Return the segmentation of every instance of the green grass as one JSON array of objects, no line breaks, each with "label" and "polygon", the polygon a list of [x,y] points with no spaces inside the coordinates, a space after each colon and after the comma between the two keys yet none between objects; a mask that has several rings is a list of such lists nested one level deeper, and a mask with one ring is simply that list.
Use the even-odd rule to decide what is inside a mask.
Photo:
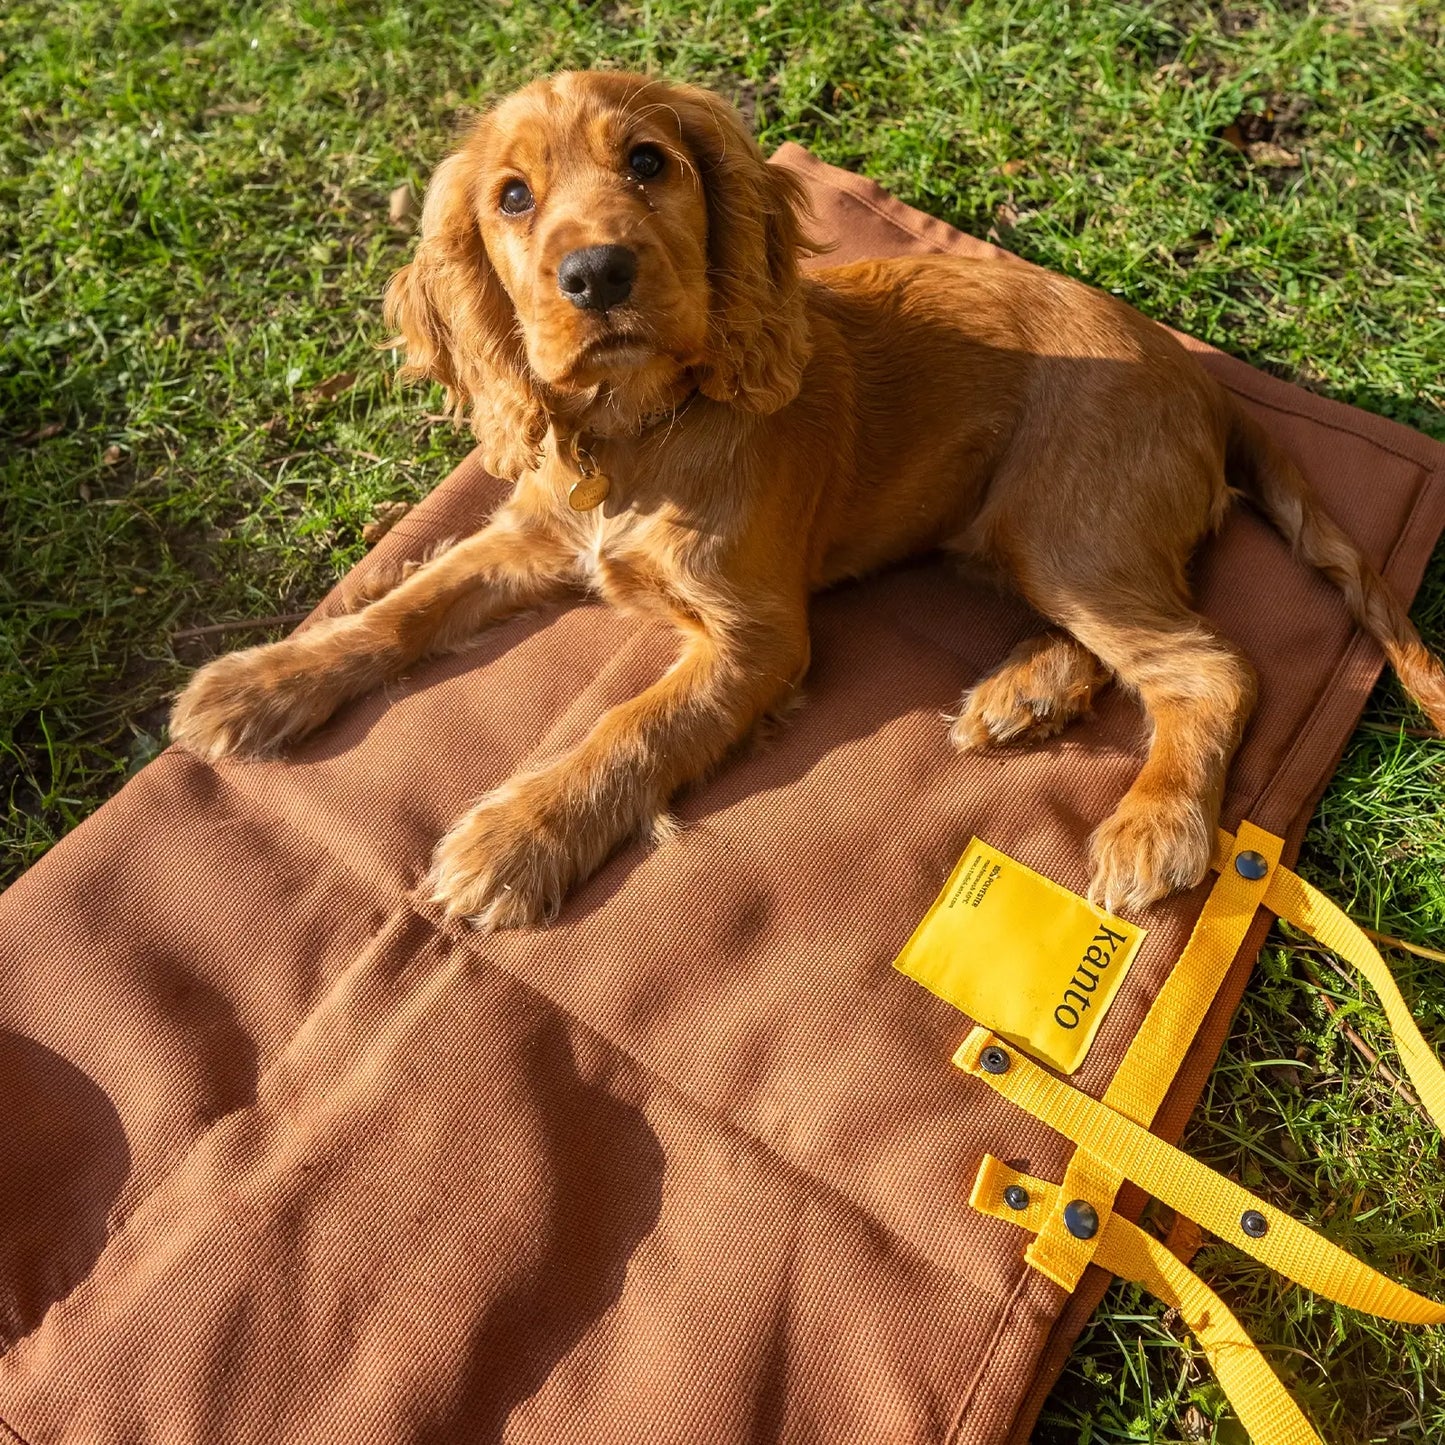
[{"label": "green grass", "polygon": [[[404,181],[419,187],[469,107],[545,69],[602,61],[713,83],[750,107],[765,145],[793,138],[947,220],[1100,286],[1279,375],[1445,436],[1445,5],[1250,2],[1232,10],[1193,4],[930,4],[647,0],[576,5],[434,0],[232,4],[153,0],[12,0],[0,16],[0,537],[0,778],[4,877],[27,866],[161,747],[167,695],[222,639],[171,643],[180,628],[304,607],[363,551],[359,531],[380,502],[421,496],[465,449],[463,440],[426,420],[426,397],[394,392],[379,339],[378,293],[410,242],[387,218],[387,194]],[[1282,937],[1268,951],[1188,1138],[1192,1150],[1414,1285],[1445,1297],[1445,1203],[1439,1139],[1344,1039],[1342,1022],[1390,1056],[1380,1011],[1320,959]],[[1399,734],[1408,710],[1388,685],[1377,694],[1309,833],[1304,868],[1365,923],[1418,941],[1445,940],[1442,743]],[[1445,1338],[1352,1316],[1278,1282],[1217,1245],[1199,1260],[1333,1442],[1445,1439]],[[1047,1409],[1041,1439],[1122,1442],[1241,1438],[1205,1365],[1162,1310],[1130,1288],[1114,1288]],[[1445,989],[1435,968],[1399,958],[1402,981],[1431,1037],[1445,1039]],[[1445,558],[1437,558],[1415,612],[1428,636],[1445,643]],[[1229,124],[1300,155],[1297,169],[1259,165],[1221,138]],[[327,400],[314,387],[347,371],[356,383]]]}]

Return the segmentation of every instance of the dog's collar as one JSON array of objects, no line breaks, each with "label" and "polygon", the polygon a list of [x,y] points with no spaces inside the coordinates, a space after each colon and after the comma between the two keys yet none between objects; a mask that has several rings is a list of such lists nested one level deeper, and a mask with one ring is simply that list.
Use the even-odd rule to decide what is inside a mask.
[{"label": "dog's collar", "polygon": [[[568,488],[568,503],[573,511],[590,511],[599,506],[610,495],[612,484],[607,474],[601,469],[588,445],[589,435],[582,431],[564,432],[553,423],[557,457],[562,464],[576,473],[576,478]],[[628,436],[637,440],[665,422],[671,424],[689,408],[698,393],[695,387],[676,403],[642,417]],[[604,436],[598,440],[612,440]]]},{"label": "dog's collar", "polygon": [[674,421],[688,410],[698,393],[698,388],[694,385],[681,397],[671,405],[646,414],[637,424],[632,436],[639,437],[665,421],[669,422]]}]

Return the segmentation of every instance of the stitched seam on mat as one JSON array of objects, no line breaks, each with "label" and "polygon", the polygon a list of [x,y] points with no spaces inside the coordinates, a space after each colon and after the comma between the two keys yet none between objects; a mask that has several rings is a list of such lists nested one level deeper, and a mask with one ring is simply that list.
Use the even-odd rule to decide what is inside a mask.
[{"label": "stitched seam on mat", "polygon": [[[1241,813],[1242,817],[1250,818],[1262,815],[1280,784],[1280,779],[1293,764],[1317,730],[1324,725],[1341,680],[1352,664],[1355,657],[1361,655],[1365,646],[1372,644],[1363,631],[1356,629],[1350,636],[1327,681],[1320,689],[1309,711],[1295,735],[1293,742],[1265,784]],[[1331,779],[1326,777],[1326,786]]]},{"label": "stitched seam on mat", "polygon": [[[361,884],[371,905],[384,912],[383,924],[395,914],[398,900],[405,905],[408,895],[400,885],[378,881],[341,857],[334,848],[326,847],[306,833],[284,814],[266,806],[257,798],[238,789],[211,763],[186,752],[172,743],[148,766],[153,767],[170,754],[206,769],[212,774],[227,801],[256,817],[267,819],[286,832],[289,837],[314,849],[323,848],[324,856],[336,870]],[[251,1105],[240,1105],[210,1119],[175,1151],[168,1154],[145,1190],[132,1201],[128,1214],[133,1215],[163,1186],[177,1167],[215,1127]],[[284,1048],[284,1043],[257,1074],[258,1080],[272,1066]],[[11,1348],[32,1337],[38,1324],[11,1342]],[[339,975],[330,979],[309,1006],[320,1000]],[[357,951],[365,952],[366,939],[357,942]],[[0,1427],[11,1428],[0,1416]],[[17,1432],[16,1439],[28,1444]]]},{"label": "stitched seam on mat", "polygon": [[[235,788],[213,765],[171,744],[148,767],[172,753],[209,770],[227,796],[255,816],[270,820],[292,838],[317,849],[324,847],[283,813],[264,806],[258,799]],[[410,896],[401,885],[379,882],[342,858],[333,848],[325,847],[324,856],[338,871],[363,884],[370,904],[385,915],[370,939],[377,937],[397,911],[397,903],[406,908]],[[176,1150],[169,1153],[145,1190],[130,1203],[127,1219],[140,1210],[192,1152],[217,1126],[247,1109],[256,1107],[253,1103],[226,1110],[207,1121]],[[345,966],[308,1002],[307,1013],[324,998],[346,970]],[[269,1072],[286,1048],[284,1041],[258,1071],[257,1082]],[[38,1325],[12,1341],[11,1349],[33,1336]],[[356,941],[356,954],[365,953],[369,938],[364,937]],[[125,1228],[124,1224],[107,1238],[104,1248]],[[0,1425],[10,1428],[1,1416]],[[22,1445],[29,1444],[17,1434]]]},{"label": "stitched seam on mat", "polygon": [[[1355,627],[1328,678],[1317,694],[1309,712],[1298,728],[1291,746],[1274,769],[1268,781],[1243,811],[1242,816],[1253,816],[1266,807],[1281,778],[1303,749],[1310,735],[1321,726],[1341,678],[1350,666],[1361,645],[1376,646],[1362,629]],[[1396,560],[1410,535],[1430,493],[1429,480],[1438,473],[1420,469],[1421,480],[1412,506],[1397,532],[1381,573],[1387,573]]]},{"label": "stitched seam on mat", "polygon": [[[422,921],[434,935],[455,947],[463,948],[470,959],[483,963],[555,1010],[632,1065],[636,1070],[683,1102],[686,1106],[724,1132],[736,1136],[781,1166],[844,1205],[849,1211],[886,1233],[889,1238],[936,1270],[978,1287],[976,1281],[959,1269],[936,1258],[919,1243],[906,1236],[840,1187],[816,1174],[803,1163],[789,1158],[745,1127],[695,1097],[683,1084],[662,1074],[615,1039],[566,1005],[483,951],[464,934],[447,930],[416,906],[414,893],[383,883],[374,895],[383,907],[388,900]],[[129,1214],[134,1215],[204,1138],[225,1120],[256,1106],[250,1103],[210,1121],[169,1164],[147,1192],[135,1202]],[[284,814],[258,809],[303,842],[307,836]],[[269,1075],[283,1050],[279,1050],[258,1073],[257,1084]],[[363,876],[328,850],[330,859],[357,877]],[[729,852],[741,857],[727,839],[718,839]],[[989,1291],[989,1296],[1004,1305],[1007,1297]],[[396,913],[390,910],[382,928]],[[329,987],[336,984],[340,974],[330,980]],[[323,989],[312,1006],[328,991]]]},{"label": "stitched seam on mat", "polygon": [[[840,1202],[853,1214],[885,1233],[889,1239],[939,1272],[979,1288],[979,1282],[959,1268],[938,1259],[921,1244],[902,1233],[838,1185],[821,1177],[802,1162],[790,1158],[746,1127],[694,1096],[683,1084],[659,1072],[618,1041],[528,979],[510,969],[462,935],[448,931],[414,905],[410,894],[402,900],[412,913],[449,944],[465,949],[467,956],[517,985],[591,1036],[720,1131],[739,1138],[792,1175],[798,1176],[819,1192]],[[987,1291],[990,1298],[1006,1309],[1012,1296]]]},{"label": "stitched seam on mat", "polygon": [[4,1417],[0,1417],[0,1428],[8,1433],[18,1445],[30,1445],[29,1441],[10,1425]]},{"label": "stitched seam on mat", "polygon": [[1266,806],[1281,777],[1304,749],[1307,741],[1323,721],[1343,675],[1367,636],[1357,627],[1351,633],[1328,677],[1318,690],[1309,710],[1295,732],[1292,742],[1259,791],[1241,810],[1241,818],[1254,818]]},{"label": "stitched seam on mat", "polygon": [[[415,906],[413,894],[397,893],[398,910],[388,915],[388,922],[400,912],[419,919],[435,937],[448,946],[462,949],[471,963],[483,965],[520,988],[597,1041],[659,1091],[675,1099],[699,1122],[741,1142],[773,1165],[788,1180],[799,1181],[808,1192],[836,1202],[849,1215],[885,1235],[899,1251],[918,1260],[932,1270],[983,1292],[998,1308],[999,1316],[989,1344],[998,1339],[1028,1275],[1027,1268],[1009,1294],[996,1293],[960,1268],[940,1260],[918,1242],[904,1234],[840,1186],[824,1178],[799,1161],[790,1158],[737,1121],[695,1097],[685,1086],[655,1069],[614,1038],[538,987],[471,943],[465,935],[448,931]],[[252,1103],[224,1113],[195,1135],[129,1212],[132,1218],[159,1188],[163,1188],[190,1155],[224,1122],[260,1106]],[[278,1061],[273,1057],[258,1075],[258,1085],[269,1076]],[[19,1445],[30,1444],[0,1416],[0,1426],[11,1431]],[[966,1399],[972,1397],[978,1377],[965,1390]]]},{"label": "stitched seam on mat", "polygon": [[[908,1237],[838,1185],[822,1177],[802,1163],[783,1154],[744,1125],[697,1098],[679,1082],[663,1074],[597,1026],[472,943],[466,935],[449,931],[415,906],[413,894],[397,892],[398,909],[421,921],[441,943],[464,950],[469,962],[484,966],[517,986],[604,1046],[656,1089],[680,1103],[694,1119],[728,1137],[736,1139],[770,1163],[789,1181],[797,1181],[810,1193],[836,1202],[846,1213],[870,1229],[881,1232],[901,1252],[922,1262],[931,1270],[982,1291],[998,1308],[998,1321],[990,1336],[990,1348],[1001,1336],[1027,1282],[1029,1271],[1026,1266],[1012,1290],[1005,1294],[995,1293],[962,1269],[938,1259],[920,1243]],[[172,1177],[186,1159],[222,1123],[258,1106],[253,1102],[214,1119],[190,1141],[130,1212],[131,1217]],[[945,1439],[951,1442],[985,1365],[964,1390],[965,1403]],[[18,1445],[30,1444],[0,1416],[0,1427],[11,1431]],[[258,1085],[269,1075],[278,1060],[273,1057],[258,1075]],[[286,818],[277,819],[292,832],[298,832]]]},{"label": "stitched seam on mat", "polygon": [[[1354,436],[1377,449],[1409,463],[1428,476],[1434,475],[1438,469],[1432,467],[1419,456],[1401,451],[1372,436],[1365,430],[1325,419],[1310,412],[1269,400],[1262,393],[1269,388],[1252,389],[1247,383],[1222,382],[1225,387],[1265,408],[1303,420],[1343,434]],[[1259,376],[1280,386],[1293,387],[1298,385],[1259,371]],[[1218,354],[1249,368],[1249,363],[1217,348],[1210,348]],[[1317,398],[1326,403],[1328,398]],[[1250,367],[1252,373],[1259,369]],[[1341,402],[1332,405],[1347,405]]]},{"label": "stitched seam on mat", "polygon": [[[913,230],[876,203],[852,190],[843,190],[843,194],[878,216],[896,229],[929,247],[930,254],[946,255],[953,254],[922,232]],[[905,204],[895,198],[890,197],[898,205]],[[966,235],[959,231],[958,235]],[[949,223],[939,222],[945,225]]]},{"label": "stitched seam on mat", "polygon": [[169,744],[149,767],[170,755],[210,771],[228,797],[249,813],[270,820],[287,831],[289,835],[314,850],[324,848],[325,855],[338,869],[364,885],[374,900],[383,903],[395,898],[408,896],[403,885],[377,881],[375,876],[343,858],[334,848],[325,846],[319,839],[303,830],[283,812],[267,805],[257,795],[246,792],[237,787],[211,762],[188,752],[177,744]]},{"label": "stitched seam on mat", "polygon": [[[779,1152],[740,1124],[724,1117],[697,1099],[679,1083],[662,1075],[614,1039],[526,979],[499,963],[460,932],[449,932],[415,905],[415,893],[398,885],[374,880],[340,857],[332,848],[325,854],[341,870],[371,887],[375,904],[388,910],[381,927],[394,915],[394,904],[416,916],[437,936],[466,950],[469,957],[483,962],[557,1010],[634,1065],[639,1071],[672,1091],[679,1098],[724,1129],[753,1144],[784,1167],[794,1171],[847,1204],[852,1211],[871,1222],[936,1269],[963,1280],[970,1277],[939,1260],[833,1184]],[[257,799],[234,788],[210,763],[184,755],[208,768],[229,793],[303,842],[316,843],[285,813],[260,806]],[[210,1121],[171,1162],[146,1193],[134,1202],[133,1215],[211,1129],[238,1111],[234,1109]],[[714,833],[709,839],[741,862],[747,858],[727,837]],[[277,1062],[274,1055],[258,1073],[258,1083]],[[336,983],[339,974],[310,1003],[308,1010]]]},{"label": "stitched seam on mat", "polygon": [[[1283,414],[1291,415],[1312,423],[1343,434],[1354,436],[1381,451],[1426,470],[1428,465],[1420,456],[1401,451],[1374,437],[1362,429],[1345,425],[1308,412],[1267,399],[1247,383],[1223,382],[1226,388],[1267,408]],[[839,183],[827,175],[819,176],[820,182],[869,210],[897,230],[928,246],[933,254],[956,254],[940,246],[923,232],[914,229],[882,206],[853,188]],[[1249,368],[1249,363],[1206,342],[1200,342],[1215,352]],[[1011,258],[1037,267],[1042,270],[1049,270],[1001,248],[996,248]],[[904,201],[885,191],[887,198],[893,205],[909,209]],[[809,159],[819,167],[834,170],[830,165],[805,151]],[[1259,373],[1268,380],[1283,386],[1297,385],[1278,378],[1270,377],[1267,373]],[[960,236],[970,240],[979,239],[950,226]],[[950,224],[925,212],[928,218],[944,225]],[[1149,318],[1167,329],[1168,323]],[[1329,398],[1319,398],[1322,402],[1327,402]],[[1190,340],[1199,341],[1195,336]],[[1252,372],[1258,368],[1250,368]],[[994,243],[982,242],[989,245]],[[1091,283],[1081,282],[1086,285]]]},{"label": "stitched seam on mat", "polygon": [[945,1445],[956,1445],[959,1435],[966,1423],[980,1384],[996,1365],[999,1358],[997,1346],[1012,1323],[1026,1293],[1032,1267],[1023,1263],[1014,1287],[1001,1311],[997,1325],[989,1340],[982,1360],[964,1391],[945,1441]]},{"label": "stitched seam on mat", "polygon": [[[915,231],[880,206],[870,195],[875,191],[881,193],[885,202],[911,213],[913,209],[868,177],[833,166],[802,146],[797,146],[804,163],[796,169],[817,172],[820,183],[864,206],[898,229],[921,241],[928,240],[921,232]],[[925,212],[917,212],[921,216],[945,226],[949,224]]]}]

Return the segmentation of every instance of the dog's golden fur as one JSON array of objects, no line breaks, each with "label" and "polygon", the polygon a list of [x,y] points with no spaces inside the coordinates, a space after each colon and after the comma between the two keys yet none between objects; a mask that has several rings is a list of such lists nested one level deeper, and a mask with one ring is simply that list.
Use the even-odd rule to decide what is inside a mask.
[{"label": "dog's golden fur", "polygon": [[[392,280],[385,306],[406,347],[406,374],[438,380],[471,424],[490,468],[517,485],[484,529],[413,571],[381,599],[283,641],[216,659],[194,678],[174,709],[172,737],[205,758],[274,750],[316,729],[342,704],[508,614],[575,587],[672,621],[681,639],[678,661],[656,685],[607,713],[579,747],[485,796],[439,844],[429,883],[449,913],[495,928],[540,921],[627,836],[651,827],[677,789],[705,773],[800,681],[808,666],[810,593],[938,546],[1003,577],[1057,628],[1023,646],[963,696],[950,736],[964,750],[1053,734],[1087,709],[1094,691],[1113,679],[1138,695],[1149,723],[1148,755],[1134,784],[1091,839],[1094,896],[1134,909],[1205,876],[1225,773],[1255,699],[1249,662],[1190,607],[1185,570],[1194,547],[1231,505],[1226,474],[1278,525],[1300,555],[1330,575],[1437,725],[1445,725],[1445,676],[1378,575],[1317,505],[1299,472],[1171,336],[1115,299],[1031,267],[939,257],[859,263],[801,276],[797,256],[808,247],[797,181],[764,161],[733,108],[705,91],[617,73],[570,73],[539,81],[501,103],[439,167],[428,190],[416,258]],[[562,257],[602,244],[628,246],[637,258],[632,294],[608,311],[581,309],[558,289]],[[613,486],[600,509],[570,509],[579,438]],[[530,188],[531,209],[509,215],[500,198],[517,181]],[[640,144],[664,159],[656,177],[628,170]]]}]

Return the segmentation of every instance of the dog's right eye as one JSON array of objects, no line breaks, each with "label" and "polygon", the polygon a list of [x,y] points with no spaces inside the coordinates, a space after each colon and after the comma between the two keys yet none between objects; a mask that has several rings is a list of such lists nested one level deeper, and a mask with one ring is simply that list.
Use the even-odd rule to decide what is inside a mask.
[{"label": "dog's right eye", "polygon": [[628,157],[629,170],[637,179],[645,181],[657,177],[664,167],[664,154],[658,146],[648,143],[642,143],[633,148]]},{"label": "dog's right eye", "polygon": [[502,189],[499,203],[501,211],[510,215],[522,214],[532,209],[534,204],[533,194],[525,182],[517,179],[508,182]]}]

